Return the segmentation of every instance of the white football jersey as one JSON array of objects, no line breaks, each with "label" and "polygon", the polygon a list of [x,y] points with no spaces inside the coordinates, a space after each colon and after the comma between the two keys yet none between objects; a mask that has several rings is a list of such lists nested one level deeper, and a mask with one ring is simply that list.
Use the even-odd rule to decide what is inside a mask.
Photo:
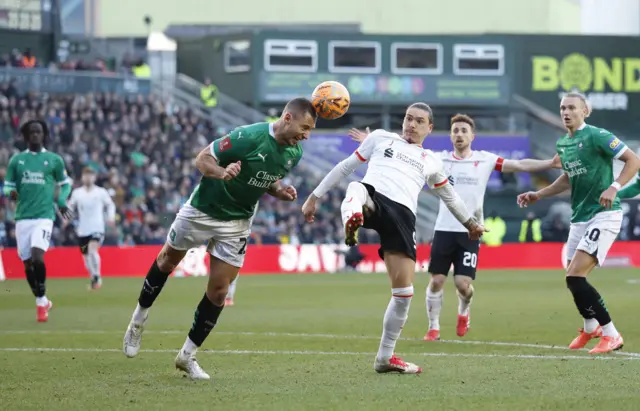
[{"label": "white football jersey", "polygon": [[426,182],[432,188],[440,187],[448,182],[446,174],[444,173],[442,161],[433,152],[418,145],[409,143],[397,134],[378,129],[372,132],[365,140],[355,153],[361,161],[368,161],[368,167],[362,182],[373,186],[377,192],[400,204],[404,205],[416,214],[419,195]]},{"label": "white football jersey", "polygon": [[84,185],[73,190],[69,202],[69,207],[76,211],[78,219],[78,224],[76,228],[77,236],[82,237],[89,236],[95,233],[104,234],[105,230],[105,220],[104,215],[106,209],[108,221],[113,221],[115,217],[115,205],[112,200],[106,189],[94,185],[89,191]]},{"label": "white football jersey", "polygon": [[[451,184],[456,192],[462,199],[471,214],[483,222],[483,206],[485,193],[490,176],[494,170],[501,171],[504,159],[492,153],[484,151],[472,151],[471,156],[464,159],[459,158],[452,152],[445,152],[438,153],[444,165],[444,170]],[[464,232],[468,231],[452,214],[441,199],[435,227],[435,231]]]}]

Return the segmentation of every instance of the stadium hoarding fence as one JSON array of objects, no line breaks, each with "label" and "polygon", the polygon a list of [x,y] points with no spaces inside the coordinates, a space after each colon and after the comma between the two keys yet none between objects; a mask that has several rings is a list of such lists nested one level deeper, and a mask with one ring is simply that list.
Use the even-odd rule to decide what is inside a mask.
[{"label": "stadium hoarding fence", "polygon": [[[310,245],[249,245],[245,265],[240,272],[244,275],[332,273],[344,271],[344,256],[338,251],[344,251],[345,246],[337,245]],[[565,258],[564,243],[509,243],[496,247],[482,246],[478,261],[478,269],[562,269]],[[145,275],[151,262],[160,250],[161,246],[144,246],[124,247],[108,246],[101,249],[103,277],[141,277]],[[76,247],[57,247],[49,250],[45,256],[48,278],[88,278],[81,253]],[[640,256],[637,252],[640,242],[632,241],[614,243],[604,266],[629,267],[640,267]],[[207,275],[208,257],[203,247],[199,249],[192,249],[174,275],[179,276]],[[24,268],[15,249],[3,249],[0,255],[2,264],[1,268],[7,279],[24,279]],[[373,244],[360,245],[360,251],[366,256],[358,266],[357,271],[365,273],[384,272],[384,264],[377,254],[378,246]],[[427,270],[430,245],[418,245],[416,268],[420,273]]]}]

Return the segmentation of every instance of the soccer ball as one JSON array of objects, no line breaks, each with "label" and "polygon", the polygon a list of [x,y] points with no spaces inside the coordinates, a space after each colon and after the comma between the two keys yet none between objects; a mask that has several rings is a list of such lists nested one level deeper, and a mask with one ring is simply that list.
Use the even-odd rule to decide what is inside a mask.
[{"label": "soccer ball", "polygon": [[318,85],[314,90],[312,96],[312,103],[316,111],[321,118],[332,120],[342,117],[347,111],[350,105],[350,96],[346,87],[340,83],[335,81],[325,81]]}]

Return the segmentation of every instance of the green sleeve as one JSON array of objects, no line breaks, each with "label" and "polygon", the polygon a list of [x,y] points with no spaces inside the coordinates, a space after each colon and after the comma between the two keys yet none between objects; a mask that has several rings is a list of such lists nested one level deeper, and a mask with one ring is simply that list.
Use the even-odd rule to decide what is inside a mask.
[{"label": "green sleeve", "polygon": [[252,135],[242,128],[237,128],[227,135],[216,140],[211,145],[211,154],[222,166],[237,161],[241,161],[247,158],[257,145]]},{"label": "green sleeve", "polygon": [[620,191],[619,190],[618,197],[621,199],[626,199],[633,198],[640,194],[640,178],[633,183],[634,184],[629,185]]},{"label": "green sleeve", "polygon": [[627,148],[626,144],[619,139],[614,135],[608,131],[604,129],[595,129],[592,133],[592,138],[594,143],[602,153],[608,157],[616,159],[620,157]]},{"label": "green sleeve", "polygon": [[10,160],[8,165],[4,183],[3,192],[6,195],[10,195],[11,192],[16,190],[16,184],[15,180],[16,176],[16,156],[13,156]]}]

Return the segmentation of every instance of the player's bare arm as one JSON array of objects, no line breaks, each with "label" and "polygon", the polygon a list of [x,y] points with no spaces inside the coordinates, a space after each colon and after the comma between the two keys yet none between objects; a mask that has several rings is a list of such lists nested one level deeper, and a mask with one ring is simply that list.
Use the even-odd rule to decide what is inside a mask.
[{"label": "player's bare arm", "polygon": [[469,232],[469,237],[474,240],[478,240],[486,230],[484,226],[479,222],[475,216],[472,216],[463,201],[455,191],[451,185],[447,182],[446,184],[434,189],[434,193],[439,196],[447,207],[456,218]]},{"label": "player's bare arm", "polygon": [[369,127],[367,127],[364,132],[355,128],[350,129],[348,133],[348,134],[352,139],[354,141],[361,143],[365,140],[370,133],[371,133]]},{"label": "player's bare arm", "polygon": [[562,168],[559,156],[556,154],[552,159],[546,160],[527,159],[513,160],[509,160],[505,159],[502,168],[502,173],[525,172],[539,172],[549,170],[553,168],[561,169]]},{"label": "player's bare arm", "polygon": [[295,201],[297,198],[297,191],[294,186],[288,185],[284,185],[279,181],[274,182],[268,189],[267,193],[273,197],[279,199],[283,201]]},{"label": "player's bare arm", "polygon": [[531,191],[518,195],[517,200],[518,205],[522,208],[524,208],[533,203],[541,199],[558,195],[570,189],[571,185],[567,174],[565,172],[550,185],[538,191]]},{"label": "player's bare arm", "polygon": [[211,154],[211,147],[207,146],[197,155],[195,163],[196,167],[205,177],[223,180],[230,180],[236,177],[240,171],[241,167],[241,161],[229,164],[226,168],[219,166],[217,161]]},{"label": "player's bare arm", "polygon": [[618,159],[624,162],[623,168],[618,178],[600,195],[600,205],[606,208],[611,208],[620,188],[625,185],[637,174],[640,167],[640,158],[630,150],[627,149]]}]

